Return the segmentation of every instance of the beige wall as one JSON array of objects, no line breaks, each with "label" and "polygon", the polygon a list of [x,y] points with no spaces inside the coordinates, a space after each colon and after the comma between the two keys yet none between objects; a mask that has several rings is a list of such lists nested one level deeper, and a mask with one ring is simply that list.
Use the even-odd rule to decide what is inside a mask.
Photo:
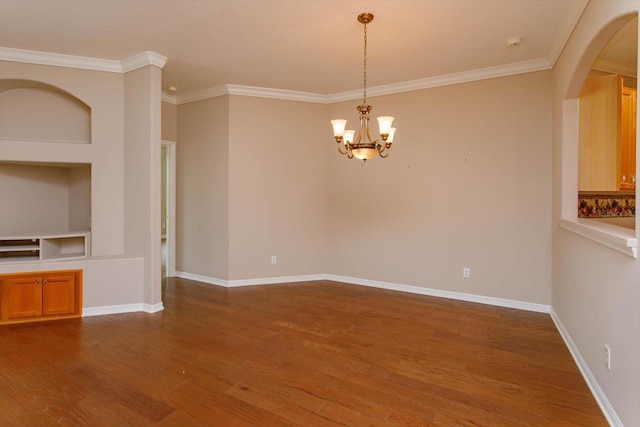
[{"label": "beige wall", "polygon": [[91,169],[90,165],[83,165],[69,168],[69,210],[68,231],[90,231],[91,209]]},{"label": "beige wall", "polygon": [[19,163],[0,163],[0,235],[9,235],[49,233],[61,233],[69,231],[88,231],[91,214],[91,170],[89,165],[70,166],[72,167],[23,164]]},{"label": "beige wall", "polygon": [[177,141],[177,112],[178,108],[177,105],[171,104],[166,102],[162,102],[161,110],[162,118],[162,139],[170,141]]},{"label": "beige wall", "polygon": [[228,97],[220,97],[180,105],[178,109],[177,156],[176,270],[226,280],[228,276],[229,243],[228,164],[229,151],[228,144],[229,135],[228,128]]},{"label": "beige wall", "polygon": [[69,173],[68,168],[46,166],[0,163],[0,235],[14,236],[23,234],[40,233],[56,233],[68,231]]},{"label": "beige wall", "polygon": [[[327,205],[327,146],[330,142],[328,131],[328,110],[326,105],[239,96],[231,96],[229,106],[229,278],[235,280],[326,273]],[[271,256],[277,256],[277,264],[271,264]]]},{"label": "beige wall", "polygon": [[[2,124],[0,128],[0,139],[59,141],[81,143],[91,143],[91,115],[90,108],[71,96],[62,92],[49,89],[29,87],[3,90],[0,83],[0,117],[2,117]],[[22,84],[18,80],[15,84]]]},{"label": "beige wall", "polygon": [[[545,304],[550,302],[550,250],[551,76],[547,71],[412,92],[370,99],[374,116],[387,114],[396,116],[397,132],[390,156],[386,159],[375,158],[362,165],[360,161],[339,156],[331,145],[328,171],[330,203],[329,224],[329,272],[340,275]],[[331,117],[347,118],[355,126],[355,101],[332,106]],[[471,279],[462,278],[462,267],[471,268]]]},{"label": "beige wall", "polygon": [[[575,103],[564,101],[576,98],[593,62],[608,40],[631,16],[625,14],[638,12],[638,1],[590,1],[581,19],[555,68],[553,160],[553,251],[552,306],[569,333],[586,364],[622,422],[625,426],[640,425],[640,356],[640,261],[557,227],[556,221],[563,213],[575,215],[574,201],[577,188],[577,140],[574,120],[565,119],[575,108]],[[612,370],[607,370],[603,361],[605,343],[612,349]],[[636,217],[636,230],[640,229],[638,217]]]},{"label": "beige wall", "polygon": [[143,286],[145,303],[154,305],[162,303],[161,288],[161,250],[160,201],[161,184],[160,180],[161,140],[161,69],[154,66],[147,66],[125,74],[124,84],[125,94],[124,114],[125,118],[125,148],[124,153],[125,175],[125,254],[129,257],[145,257],[144,281]]}]

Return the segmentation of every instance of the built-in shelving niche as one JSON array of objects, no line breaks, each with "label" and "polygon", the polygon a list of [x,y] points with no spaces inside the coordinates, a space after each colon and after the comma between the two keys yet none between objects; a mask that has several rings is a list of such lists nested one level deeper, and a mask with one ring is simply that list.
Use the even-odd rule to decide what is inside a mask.
[{"label": "built-in shelving niche", "polygon": [[[88,238],[81,237],[82,242],[78,243],[68,233],[78,233],[82,236],[91,229],[91,184],[92,168],[83,145],[91,143],[91,108],[74,96],[55,86],[35,81],[12,79],[1,79],[0,84],[0,148],[0,206],[0,240],[8,241],[12,236],[31,239],[31,246],[39,246],[38,251],[21,250],[13,253],[6,246],[2,252],[5,259],[28,257],[46,259],[47,250],[55,249],[60,240],[59,236],[65,236],[62,253],[83,252],[67,248],[70,242],[79,247],[89,242]],[[38,236],[56,236],[41,242]]]},{"label": "built-in shelving niche", "polygon": [[89,231],[91,218],[91,166],[87,164],[37,164],[0,162],[0,236],[12,236],[51,233],[59,233],[83,231]]},{"label": "built-in shelving niche", "polygon": [[91,111],[90,107],[74,96],[53,86],[38,82],[25,80],[3,79],[0,82],[0,139],[14,141],[66,143],[79,144],[91,144]]}]

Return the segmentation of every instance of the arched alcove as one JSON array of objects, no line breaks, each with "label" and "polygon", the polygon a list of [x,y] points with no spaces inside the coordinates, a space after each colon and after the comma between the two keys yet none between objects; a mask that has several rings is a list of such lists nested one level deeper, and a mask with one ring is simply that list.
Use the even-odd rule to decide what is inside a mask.
[{"label": "arched alcove", "polygon": [[632,13],[626,14],[615,19],[610,22],[604,27],[600,31],[593,39],[582,55],[576,67],[568,85],[565,95],[565,100],[578,99],[585,81],[591,70],[594,63],[606,45],[617,32],[630,21],[639,15]]},{"label": "arched alcove", "polygon": [[[580,147],[579,143],[580,135],[580,97],[583,87],[589,76],[593,74],[594,64],[605,47],[614,36],[624,27],[637,17],[637,13],[630,13],[618,17],[612,20],[599,31],[585,48],[576,64],[571,77],[568,81],[564,98],[563,119],[562,123],[564,136],[563,149],[566,157],[563,161],[563,169],[562,218],[577,218],[579,207],[584,200],[586,192],[578,196],[579,185],[578,180],[578,165],[580,161]],[[634,228],[635,224],[634,218],[602,218],[598,220],[627,228]],[[610,201],[615,204],[622,203],[629,203],[629,195],[624,196],[622,202],[616,194]],[[599,203],[609,203],[598,197]],[[633,202],[635,206],[635,198],[633,197]],[[592,199],[587,203],[593,203]]]},{"label": "arched alcove", "polygon": [[[78,160],[77,156],[71,155],[63,161],[52,159],[55,152],[68,153],[68,147],[91,143],[91,108],[75,96],[55,86],[32,80],[10,79],[0,79],[0,144],[5,147],[0,156],[0,236],[46,232],[55,233],[74,231],[89,231],[91,218],[91,165],[88,159]],[[52,150],[46,149],[47,155],[38,157],[31,156],[50,144]]]},{"label": "arched alcove", "polygon": [[61,89],[51,85],[29,80],[3,79],[0,82],[0,140],[77,143],[91,144],[91,108],[75,96]]}]

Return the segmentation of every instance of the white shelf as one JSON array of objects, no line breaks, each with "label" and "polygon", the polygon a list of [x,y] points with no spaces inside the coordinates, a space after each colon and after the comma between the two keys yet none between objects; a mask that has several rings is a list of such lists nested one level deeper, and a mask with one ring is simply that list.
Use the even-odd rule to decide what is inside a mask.
[{"label": "white shelf", "polygon": [[18,257],[14,257],[0,258],[0,264],[5,263],[10,263],[29,262],[38,261],[40,260],[39,256],[22,256]]},{"label": "white shelf", "polygon": [[24,251],[39,251],[41,246],[37,245],[13,245],[11,246],[0,246],[0,252],[5,252]]},{"label": "white shelf", "polygon": [[86,258],[89,254],[89,244],[90,232],[64,232],[66,233],[33,235],[11,236],[0,236],[0,262],[4,263],[11,262],[69,260],[67,259]]}]

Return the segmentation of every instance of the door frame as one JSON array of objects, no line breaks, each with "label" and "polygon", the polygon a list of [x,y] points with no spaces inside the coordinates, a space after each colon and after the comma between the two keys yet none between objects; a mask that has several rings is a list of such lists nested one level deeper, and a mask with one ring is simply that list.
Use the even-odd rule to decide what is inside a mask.
[{"label": "door frame", "polygon": [[162,147],[166,148],[166,181],[165,185],[167,209],[166,210],[168,218],[166,222],[167,229],[166,232],[167,256],[166,277],[173,277],[175,273],[176,245],[176,154],[176,141],[162,140],[161,143]]}]

